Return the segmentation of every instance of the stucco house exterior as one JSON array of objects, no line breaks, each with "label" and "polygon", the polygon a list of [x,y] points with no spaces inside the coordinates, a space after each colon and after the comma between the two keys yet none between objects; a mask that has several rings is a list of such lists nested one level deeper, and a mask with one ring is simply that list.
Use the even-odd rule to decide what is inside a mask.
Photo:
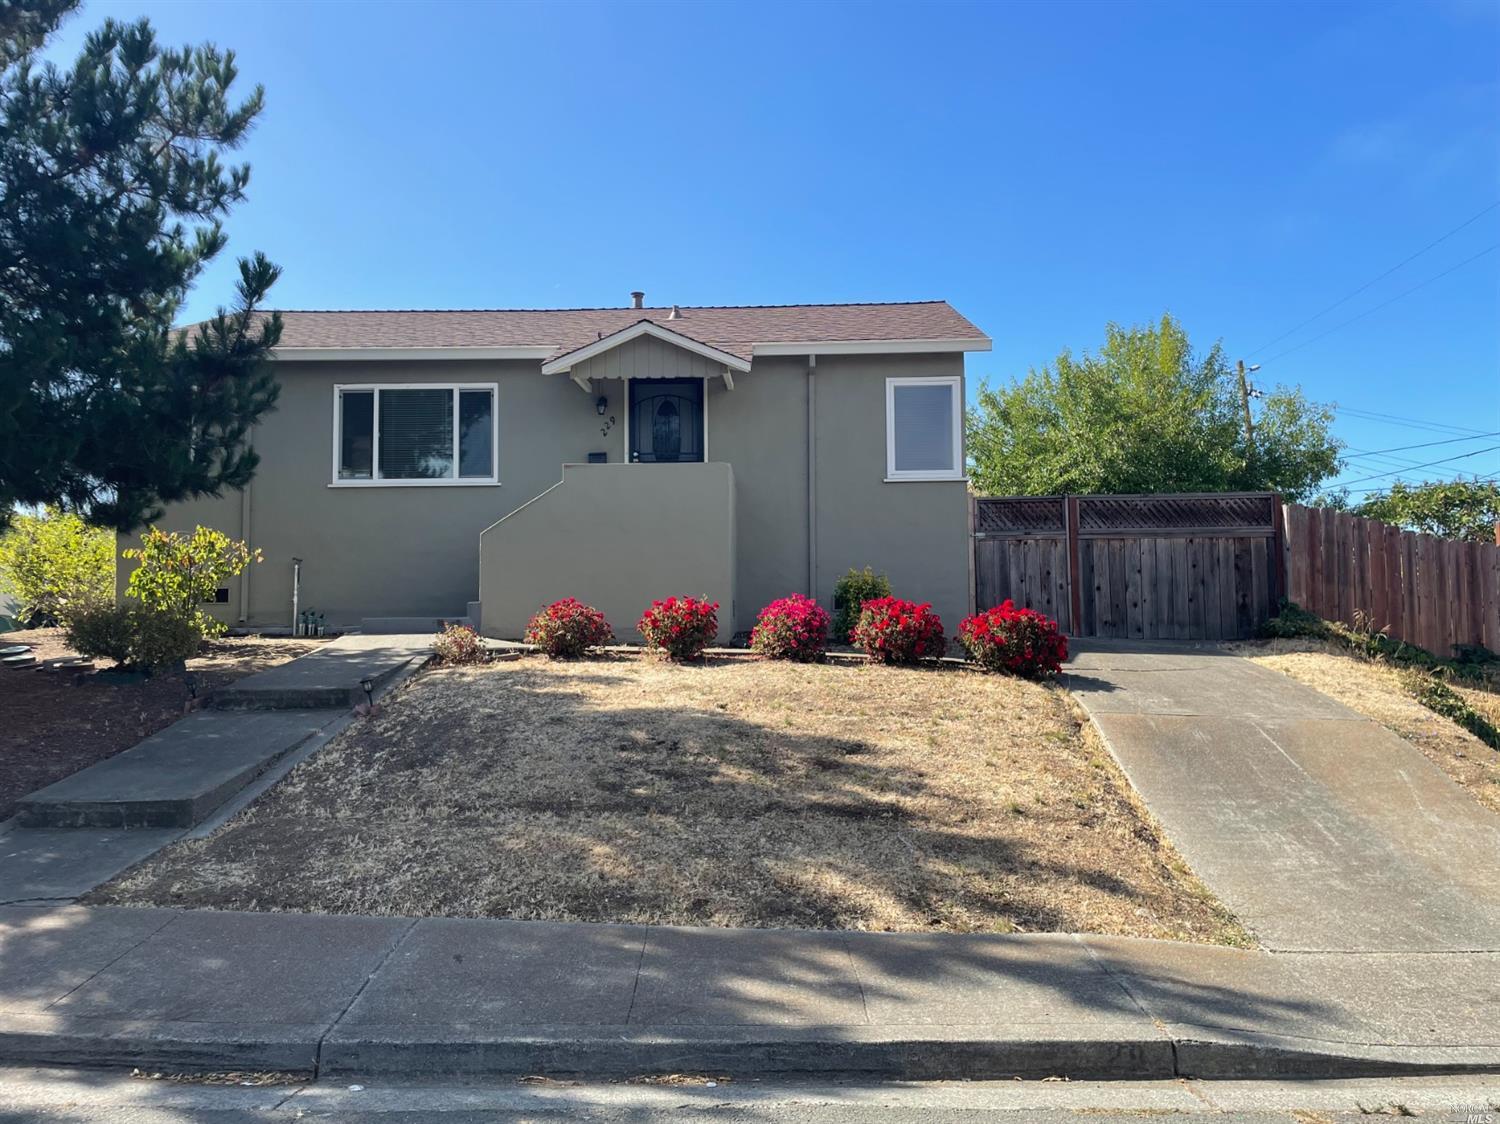
[{"label": "stucco house exterior", "polygon": [[964,355],[991,347],[984,334],[945,302],[739,307],[647,307],[638,293],[622,308],[470,311],[288,311],[275,358],[280,400],[252,434],[261,462],[253,482],[241,492],[172,506],[158,525],[171,529],[213,526],[262,550],[265,559],[220,593],[215,611],[231,626],[271,630],[291,627],[294,584],[300,609],[321,613],[330,628],[431,627],[438,619],[469,617],[489,637],[517,637],[537,607],[572,595],[602,608],[623,638],[650,599],[671,594],[708,595],[720,602],[721,641],[749,628],[765,602],[800,590],[831,606],[835,580],[853,565],[885,571],[899,595],[932,602],[952,631],[971,603],[969,512],[963,450]]}]

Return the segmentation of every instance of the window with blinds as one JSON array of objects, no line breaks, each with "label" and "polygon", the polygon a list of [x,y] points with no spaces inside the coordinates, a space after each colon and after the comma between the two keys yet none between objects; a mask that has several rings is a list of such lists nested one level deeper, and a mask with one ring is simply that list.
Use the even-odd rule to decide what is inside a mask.
[{"label": "window with blinds", "polygon": [[936,378],[893,378],[887,380],[887,478],[893,480],[960,479],[963,475],[962,452],[962,380],[955,377]]},{"label": "window with blinds", "polygon": [[335,484],[425,484],[498,482],[496,460],[495,384],[481,386],[423,385],[340,386],[335,389]]}]

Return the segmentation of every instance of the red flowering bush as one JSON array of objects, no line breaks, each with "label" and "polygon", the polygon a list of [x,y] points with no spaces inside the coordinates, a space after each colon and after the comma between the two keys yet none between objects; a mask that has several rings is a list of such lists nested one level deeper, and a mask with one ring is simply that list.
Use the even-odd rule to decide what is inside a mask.
[{"label": "red flowering bush", "polygon": [[538,646],[548,656],[554,658],[580,657],[587,649],[613,643],[614,634],[604,615],[601,611],[570,597],[556,601],[542,609],[530,619],[523,638],[528,643]]},{"label": "red flowering bush", "polygon": [[830,617],[827,611],[813,599],[801,594],[793,594],[772,602],[762,609],[750,637],[750,647],[759,654],[768,658],[809,662],[821,659],[827,644]]},{"label": "red flowering bush", "polygon": [[927,602],[920,604],[894,597],[884,597],[865,601],[850,637],[851,643],[860,648],[873,660],[890,664],[911,664],[925,658],[934,658],[943,655],[946,646],[942,621]]},{"label": "red flowering bush", "polygon": [[647,646],[672,659],[683,660],[698,658],[714,639],[718,630],[717,613],[719,603],[700,598],[674,596],[652,602],[637,623],[637,628],[646,640]]},{"label": "red flowering bush", "polygon": [[485,662],[488,655],[476,631],[467,625],[453,624],[444,627],[433,640],[432,647],[437,658],[442,664],[459,665]]},{"label": "red flowering bush", "polygon": [[964,619],[960,624],[959,640],[974,661],[986,670],[1000,671],[1035,679],[1055,674],[1068,654],[1067,638],[1060,632],[1056,621],[1037,611],[1017,607],[1008,599],[1000,605]]}]

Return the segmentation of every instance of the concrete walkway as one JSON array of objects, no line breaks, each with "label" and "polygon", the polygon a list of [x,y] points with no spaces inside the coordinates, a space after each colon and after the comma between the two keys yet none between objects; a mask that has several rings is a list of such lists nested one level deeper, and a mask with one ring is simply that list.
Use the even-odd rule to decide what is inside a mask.
[{"label": "concrete walkway", "polygon": [[908,1079],[1017,1076],[1134,1077],[1328,1076],[1500,1068],[1500,955],[1273,954],[1125,938],[799,932],[54,906],[0,908],[0,1059],[13,1062],[374,1074],[672,1073],[889,1075]]},{"label": "concrete walkway", "polygon": [[1069,664],[1066,684],[1083,705],[1141,796],[1194,869],[1268,947],[1281,950],[1430,951],[1500,950],[1500,818],[1487,811],[1402,738],[1289,677],[1213,648],[1088,642]]},{"label": "concrete walkway", "polygon": [[429,636],[342,637],[286,664],[246,678],[216,693],[209,702],[217,703],[224,692],[233,692],[230,711],[211,709],[195,712],[128,749],[33,793],[19,802],[17,817],[0,828],[0,903],[76,899],[223,810],[250,798],[328,740],[349,721],[347,707],[365,698],[361,680],[368,678],[377,693],[425,662],[431,650]]}]

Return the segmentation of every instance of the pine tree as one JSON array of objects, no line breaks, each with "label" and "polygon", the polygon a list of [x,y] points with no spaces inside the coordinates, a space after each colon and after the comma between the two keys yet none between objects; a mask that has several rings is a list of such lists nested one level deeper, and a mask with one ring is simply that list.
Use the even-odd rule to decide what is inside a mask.
[{"label": "pine tree", "polygon": [[0,0],[0,523],[17,504],[57,504],[99,525],[127,531],[157,517],[164,503],[243,487],[258,462],[246,439],[252,425],[276,400],[268,358],[282,331],[279,316],[258,310],[280,271],[260,253],[240,261],[236,301],[190,332],[172,327],[194,280],[226,245],[221,219],[244,195],[250,168],[221,164],[221,155],[241,145],[264,103],[260,86],[236,105],[228,95],[237,75],[232,53],[208,45],[177,50],[159,48],[148,21],[125,24],[110,20],[88,37],[78,61],[67,71],[35,57],[78,0]]}]

